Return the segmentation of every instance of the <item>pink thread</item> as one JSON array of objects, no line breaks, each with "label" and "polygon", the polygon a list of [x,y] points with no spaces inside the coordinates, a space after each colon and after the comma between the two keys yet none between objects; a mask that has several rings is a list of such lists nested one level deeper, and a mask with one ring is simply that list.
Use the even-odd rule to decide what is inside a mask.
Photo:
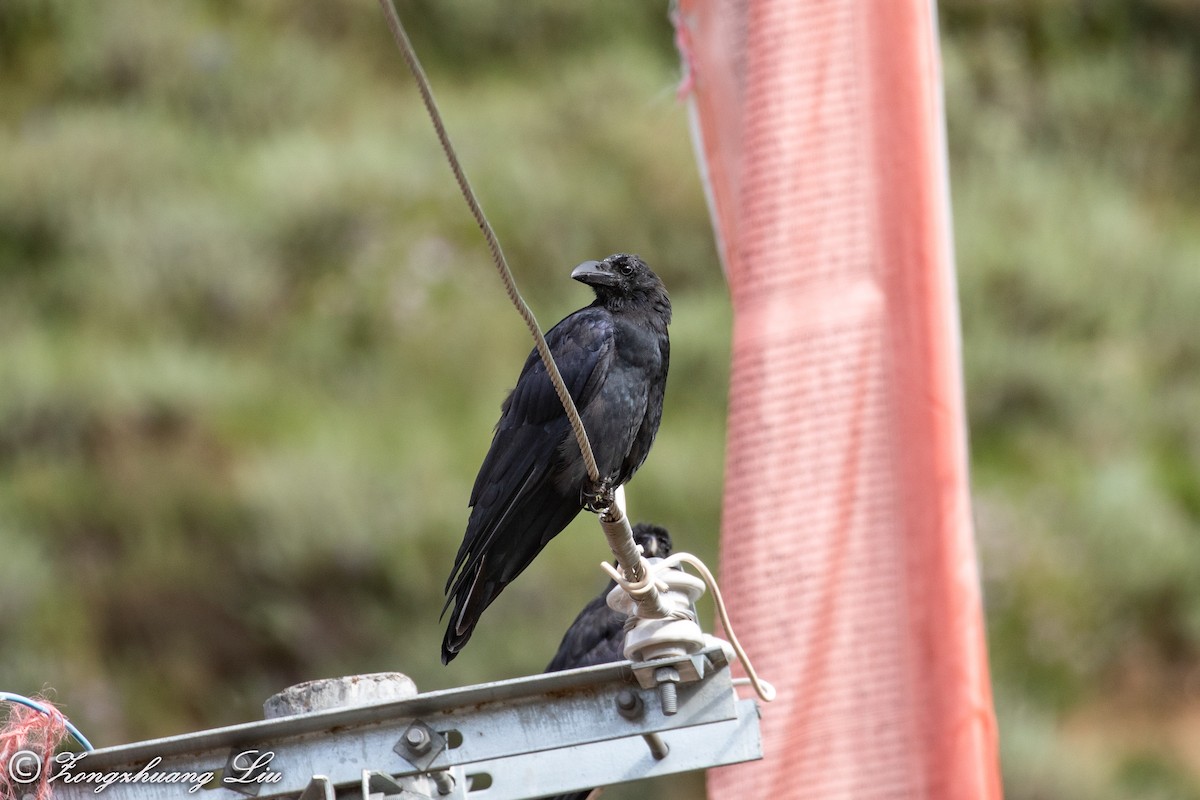
[{"label": "pink thread", "polygon": [[[38,696],[32,699],[51,710],[49,715],[21,705],[11,705],[7,719],[0,731],[0,800],[14,800],[31,795],[38,800],[50,800],[52,792],[49,780],[52,771],[54,754],[67,735],[66,719],[53,704],[43,697]],[[42,760],[40,773],[36,780],[30,783],[19,783],[14,778],[20,774],[11,759],[22,751],[31,751],[40,755]]]}]

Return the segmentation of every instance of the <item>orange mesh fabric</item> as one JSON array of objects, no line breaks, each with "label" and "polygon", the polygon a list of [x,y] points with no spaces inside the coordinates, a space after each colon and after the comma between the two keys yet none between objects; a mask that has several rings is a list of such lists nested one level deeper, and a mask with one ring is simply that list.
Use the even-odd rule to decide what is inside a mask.
[{"label": "orange mesh fabric", "polygon": [[734,623],[763,676],[775,683],[780,698],[763,709],[764,761],[712,771],[708,783],[712,797],[794,798],[999,798],[1001,791],[968,497],[959,346],[947,200],[936,32],[929,0],[846,1],[834,0],[681,0],[677,21],[690,75],[694,120],[735,311],[721,572]]}]

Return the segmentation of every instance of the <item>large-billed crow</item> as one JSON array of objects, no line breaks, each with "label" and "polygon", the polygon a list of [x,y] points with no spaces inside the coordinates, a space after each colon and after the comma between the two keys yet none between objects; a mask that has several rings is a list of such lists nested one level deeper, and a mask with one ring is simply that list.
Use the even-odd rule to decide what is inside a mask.
[{"label": "large-billed crow", "polygon": [[[627,616],[608,607],[606,600],[616,583],[610,580],[605,590],[586,605],[564,635],[557,652],[546,668],[547,672],[591,666],[623,660]],[[672,553],[672,541],[666,529],[656,525],[640,523],[633,527],[634,541],[641,546],[645,558],[665,558]],[[586,800],[594,790],[586,790],[545,798],[541,800]]]},{"label": "large-billed crow", "polygon": [[[546,668],[546,672],[578,668],[624,660],[625,624],[628,616],[609,608],[605,599],[617,584],[610,580],[604,591],[585,606],[564,635],[555,655]],[[665,558],[672,553],[672,542],[667,530],[661,526],[643,523],[633,526],[633,536],[646,558]]]},{"label": "large-billed crow", "polygon": [[[528,357],[515,387],[504,403],[491,446],[478,473],[470,498],[471,514],[447,584],[447,605],[455,604],[442,645],[442,663],[449,663],[466,644],[485,608],[580,511],[593,488],[565,413],[535,349]],[[661,281],[637,255],[615,254],[601,261],[588,261],[576,267],[570,276],[594,288],[595,302],[567,316],[546,334],[547,343],[584,423],[602,479],[614,488],[628,481],[645,460],[660,424],[669,357],[670,299]]]}]

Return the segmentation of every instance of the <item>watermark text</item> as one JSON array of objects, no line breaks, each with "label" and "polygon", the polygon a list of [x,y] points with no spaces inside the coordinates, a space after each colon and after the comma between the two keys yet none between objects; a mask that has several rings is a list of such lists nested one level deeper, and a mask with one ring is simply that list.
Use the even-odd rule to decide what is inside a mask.
[{"label": "watermark text", "polygon": [[[89,753],[62,752],[56,755],[47,771],[47,782],[91,787],[94,794],[100,794],[115,785],[146,784],[174,784],[186,788],[187,794],[193,794],[203,787],[223,785],[231,789],[236,785],[273,784],[282,780],[282,773],[271,769],[270,765],[275,756],[274,752],[249,749],[234,755],[218,782],[216,770],[199,771],[178,769],[159,769],[164,758],[155,756],[137,770],[89,770],[85,762]],[[43,779],[43,760],[41,755],[31,750],[22,750],[13,754],[6,766],[10,779],[17,784],[34,784]]]}]

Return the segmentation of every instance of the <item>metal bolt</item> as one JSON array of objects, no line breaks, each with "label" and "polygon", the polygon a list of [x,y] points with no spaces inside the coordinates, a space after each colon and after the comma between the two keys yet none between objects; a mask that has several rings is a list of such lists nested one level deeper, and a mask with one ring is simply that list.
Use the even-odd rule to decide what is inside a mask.
[{"label": "metal bolt", "polygon": [[633,720],[640,718],[644,712],[644,705],[639,695],[629,689],[623,689],[618,694],[616,698],[616,702],[619,714],[626,719]]},{"label": "metal bolt", "polygon": [[667,757],[670,751],[669,745],[665,742],[660,734],[654,733],[644,734],[643,737],[649,747],[652,757],[656,760],[661,760]]},{"label": "metal bolt", "polygon": [[663,714],[669,716],[676,714],[678,710],[677,688],[676,684],[681,680],[678,670],[670,667],[663,667],[655,670],[655,677],[658,682],[659,691]]},{"label": "metal bolt", "polygon": [[431,774],[439,795],[449,795],[454,791],[455,785],[455,780],[452,774],[448,770],[443,770]]},{"label": "metal bolt", "polygon": [[404,736],[406,746],[412,751],[417,754],[423,754],[429,751],[432,743],[428,731],[421,727],[409,727]]},{"label": "metal bolt", "polygon": [[660,698],[664,715],[670,716],[676,714],[678,709],[677,698],[677,689],[675,684],[670,682],[665,682],[659,685]]}]

